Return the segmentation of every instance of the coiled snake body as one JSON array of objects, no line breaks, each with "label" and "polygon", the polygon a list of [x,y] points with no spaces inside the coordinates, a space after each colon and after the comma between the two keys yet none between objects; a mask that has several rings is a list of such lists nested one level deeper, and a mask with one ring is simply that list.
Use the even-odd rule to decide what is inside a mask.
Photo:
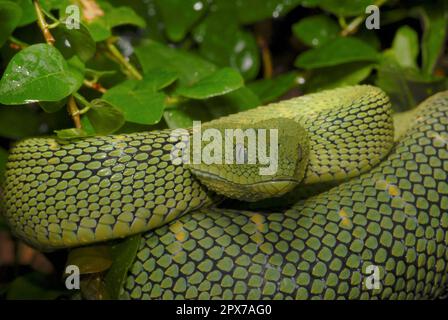
[{"label": "coiled snake body", "polygon": [[[213,121],[205,126],[221,129],[234,123],[243,128],[287,128],[279,131],[279,171],[269,178],[251,175],[256,165],[220,165],[173,165],[169,155],[175,144],[170,142],[170,131],[165,131],[93,138],[63,144],[51,138],[28,139],[18,144],[13,150],[9,159],[5,190],[6,216],[13,230],[18,236],[39,247],[46,249],[75,246],[122,237],[153,229],[145,234],[124,288],[126,296],[137,299],[164,298],[236,298],[263,299],[268,298],[319,299],[350,298],[431,298],[439,296],[445,290],[448,253],[448,189],[446,173],[448,168],[448,93],[441,93],[429,99],[416,110],[417,120],[381,164],[376,166],[393,146],[393,129],[388,98],[378,89],[366,85],[334,90],[298,98]],[[333,181],[341,181],[360,176],[313,197],[298,202],[285,212],[269,214],[210,208],[217,199],[213,192],[247,200],[248,193],[261,198],[281,195],[296,188]],[[380,276],[380,287],[371,288],[365,281],[373,269]]]}]

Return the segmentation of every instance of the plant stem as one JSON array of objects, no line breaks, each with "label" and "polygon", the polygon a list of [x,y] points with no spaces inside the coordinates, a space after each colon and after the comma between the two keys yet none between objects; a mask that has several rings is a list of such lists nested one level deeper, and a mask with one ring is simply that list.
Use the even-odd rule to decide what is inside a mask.
[{"label": "plant stem", "polygon": [[71,95],[69,98],[67,108],[68,106],[68,111],[72,118],[77,129],[81,129],[82,127],[80,116],[80,110],[79,110],[75,100],[74,95]]},{"label": "plant stem", "polygon": [[46,41],[49,45],[54,45],[55,40],[49,30],[48,25],[45,19],[42,9],[38,0],[33,0],[35,11],[36,11],[37,19],[38,24]]},{"label": "plant stem", "polygon": [[83,84],[87,87],[97,91],[104,94],[107,90],[101,84],[96,81],[92,81],[85,79],[83,82]]},{"label": "plant stem", "polygon": [[186,99],[184,97],[178,96],[167,96],[165,99],[165,105],[168,107],[172,106],[176,106],[180,103],[184,102]]},{"label": "plant stem", "polygon": [[260,47],[262,52],[263,70],[263,75],[265,79],[269,79],[272,78],[273,73],[273,69],[272,58],[271,53],[264,37],[260,35],[260,36],[257,37],[257,41]]},{"label": "plant stem", "polygon": [[131,77],[138,80],[142,80],[143,78],[139,71],[127,60],[113,43],[113,40],[109,40],[108,42],[107,40],[107,47],[110,53],[114,58],[127,72]]},{"label": "plant stem", "polygon": [[[345,25],[342,31],[341,30],[341,35],[345,37],[353,34],[356,33],[359,27],[362,23],[363,22],[366,15],[364,14],[363,14],[353,19],[349,24]],[[388,1],[386,0],[378,0],[373,4],[375,5],[379,7],[380,7]]]},{"label": "plant stem", "polygon": [[10,35],[9,40],[11,42],[11,46],[15,45],[14,46],[13,49],[15,49],[19,50],[24,49],[29,46],[28,44]]},{"label": "plant stem", "polygon": [[80,102],[83,106],[88,107],[90,107],[91,104],[81,95],[79,93],[75,92],[74,94],[73,92],[73,97]]}]

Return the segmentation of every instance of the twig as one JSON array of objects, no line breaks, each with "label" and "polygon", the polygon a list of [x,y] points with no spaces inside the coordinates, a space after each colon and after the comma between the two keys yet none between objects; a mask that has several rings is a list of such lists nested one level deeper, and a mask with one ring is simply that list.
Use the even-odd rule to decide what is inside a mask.
[{"label": "twig", "polygon": [[33,0],[35,11],[36,11],[37,19],[38,24],[46,41],[49,45],[53,45],[55,43],[55,39],[54,38],[49,30],[48,25],[45,19],[42,9],[38,0]]},{"label": "twig", "polygon": [[80,110],[79,110],[74,97],[72,94],[69,98],[68,103],[68,111],[72,118],[77,129],[81,129],[82,127],[80,116]]},{"label": "twig", "polygon": [[273,72],[272,56],[268,45],[265,39],[262,35],[258,35],[257,37],[257,41],[260,47],[262,52],[263,70],[263,75],[265,79],[268,79],[272,78]]},{"label": "twig", "polygon": [[73,92],[73,97],[84,106],[84,108],[80,110],[78,110],[78,114],[80,115],[84,114],[89,111],[92,106],[92,104],[86,100],[83,96],[76,92],[74,94]]},{"label": "twig", "polygon": [[359,27],[364,20],[365,16],[363,15],[361,16],[359,16],[354,19],[347,25],[344,28],[341,32],[341,35],[345,37],[352,34],[356,33]]},{"label": "twig", "polygon": [[107,47],[109,51],[109,52],[119,64],[123,66],[123,67],[131,77],[138,80],[142,80],[143,78],[139,71],[127,60],[113,43],[113,40],[109,40],[108,42],[107,40]]},{"label": "twig", "polygon": [[[345,37],[353,34],[356,33],[359,27],[362,23],[367,15],[363,14],[355,18],[348,24],[343,25],[343,30],[341,31],[341,35]],[[378,0],[373,4],[375,5],[379,7],[380,7],[388,1],[386,0]]]},{"label": "twig", "polygon": [[172,106],[176,106],[181,103],[185,101],[185,98],[181,96],[167,96],[165,99],[165,105],[168,107]]},{"label": "twig", "polygon": [[99,83],[95,81],[90,81],[86,79],[83,82],[83,84],[87,87],[104,94],[107,90]]},{"label": "twig", "polygon": [[10,46],[11,48],[16,50],[20,50],[24,49],[29,46],[28,44],[12,36],[10,36],[9,39],[10,43],[11,41]]}]

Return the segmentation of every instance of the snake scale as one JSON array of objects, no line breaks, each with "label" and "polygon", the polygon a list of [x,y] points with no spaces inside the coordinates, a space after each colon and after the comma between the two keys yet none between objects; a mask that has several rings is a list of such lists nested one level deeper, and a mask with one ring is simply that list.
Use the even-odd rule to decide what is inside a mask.
[{"label": "snake scale", "polygon": [[[218,298],[231,299],[405,299],[438,297],[445,291],[448,253],[448,187],[446,173],[448,169],[448,93],[439,93],[417,107],[415,121],[394,146],[390,105],[386,95],[379,89],[369,86],[357,86],[321,92],[262,107],[213,121],[204,125],[221,130],[233,123],[241,127],[264,127],[287,128],[279,133],[279,171],[269,178],[249,174],[257,167],[229,165],[173,165],[169,156],[173,146],[169,130],[92,138],[63,143],[52,138],[34,138],[19,142],[12,151],[8,163],[4,192],[5,214],[13,231],[21,238],[43,250],[77,246],[118,238],[154,229],[145,233],[123,289],[123,297],[135,299],[169,299],[173,298],[204,299]],[[315,196],[299,201],[284,212],[262,213],[222,209],[213,206],[219,199],[214,192],[246,200],[248,194],[264,198],[335,180],[339,185]],[[379,269],[380,288],[366,288],[369,265]]]}]

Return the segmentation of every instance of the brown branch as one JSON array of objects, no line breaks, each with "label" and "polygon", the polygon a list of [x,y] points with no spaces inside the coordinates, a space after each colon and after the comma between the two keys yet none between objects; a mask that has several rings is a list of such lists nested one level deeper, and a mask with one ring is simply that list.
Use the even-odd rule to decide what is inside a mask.
[{"label": "brown branch", "polygon": [[12,36],[10,36],[9,39],[10,43],[10,47],[15,50],[20,50],[24,49],[29,46],[28,44],[19,40]]},{"label": "brown branch", "polygon": [[91,81],[85,79],[83,82],[83,84],[87,87],[104,94],[107,90],[107,89],[102,86],[99,82]]},{"label": "brown branch", "polygon": [[257,36],[257,42],[261,49],[262,54],[263,68],[263,75],[265,79],[269,79],[272,78],[273,72],[272,56],[268,45],[265,39],[262,35],[258,35],[260,36]]},{"label": "brown branch", "polygon": [[67,106],[68,107],[68,111],[72,118],[76,128],[79,129],[83,128],[82,127],[80,116],[80,112],[76,103],[75,99],[73,95],[72,94],[69,98]]},{"label": "brown branch", "polygon": [[38,0],[33,0],[34,6],[36,12],[38,25],[46,41],[49,45],[54,45],[55,41],[55,40],[50,31],[49,30],[48,25],[45,19],[42,9]]}]

